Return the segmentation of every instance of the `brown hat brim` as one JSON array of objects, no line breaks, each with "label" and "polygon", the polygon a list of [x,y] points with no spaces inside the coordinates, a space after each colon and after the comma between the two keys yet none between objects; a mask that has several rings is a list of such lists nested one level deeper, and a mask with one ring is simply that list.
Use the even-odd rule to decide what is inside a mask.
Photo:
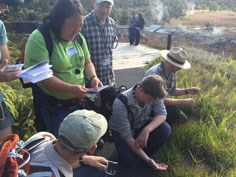
[{"label": "brown hat brim", "polygon": [[186,60],[184,64],[182,65],[172,61],[172,60],[168,58],[167,54],[169,53],[169,50],[163,50],[160,52],[163,58],[167,61],[175,66],[176,66],[182,69],[190,69],[191,68],[191,64]]}]

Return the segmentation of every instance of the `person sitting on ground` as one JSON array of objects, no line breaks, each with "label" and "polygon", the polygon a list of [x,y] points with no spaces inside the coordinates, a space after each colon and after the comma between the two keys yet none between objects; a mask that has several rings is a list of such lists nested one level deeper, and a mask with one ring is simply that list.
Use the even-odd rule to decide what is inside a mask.
[{"label": "person sitting on ground", "polygon": [[133,167],[137,165],[140,159],[143,161],[155,170],[167,170],[168,166],[165,164],[160,164],[156,162],[152,157],[165,142],[168,138],[170,136],[171,130],[170,126],[165,122],[166,118],[166,110],[164,104],[163,99],[167,94],[164,87],[163,81],[160,76],[154,75],[143,78],[142,82],[125,91],[122,93],[127,99],[129,111],[126,107],[117,97],[115,100],[112,109],[113,109],[111,117],[109,121],[109,125],[111,130],[113,139],[117,152],[119,164],[126,168]]},{"label": "person sitting on ground", "polygon": [[[182,88],[177,88],[176,84],[177,82],[177,72],[181,69],[187,69],[192,68],[190,64],[187,60],[188,57],[186,52],[181,48],[177,47],[173,47],[169,50],[165,50],[161,51],[161,55],[165,60],[160,63],[153,66],[149,69],[146,72],[144,76],[153,75],[153,74],[161,76],[164,81],[164,84],[165,88],[169,95],[173,96],[188,95],[186,94],[196,95],[200,92],[200,88],[198,87]],[[166,107],[167,113],[167,122],[171,124],[175,122],[183,122],[187,120],[187,116],[182,112],[178,106],[182,105],[185,106],[192,106],[196,103],[194,98],[176,99],[169,98],[165,98],[164,101]]]},{"label": "person sitting on ground", "polygon": [[[59,133],[59,137],[57,140],[53,134],[45,132],[40,132],[32,136],[28,141],[30,141],[45,134],[48,138],[35,148],[30,154],[30,164],[42,164],[53,169],[54,173],[58,170],[58,173],[63,177],[105,177],[106,175],[105,171],[107,170],[108,161],[105,157],[91,155],[89,154],[93,154],[96,149],[96,143],[105,133],[107,129],[107,122],[104,116],[93,111],[85,110],[77,110],[68,115],[63,121],[60,128]],[[1,130],[2,123],[0,120],[0,133],[2,133]],[[5,138],[10,135],[5,134]],[[9,123],[7,127],[12,126]],[[6,121],[7,119],[3,120]]]}]

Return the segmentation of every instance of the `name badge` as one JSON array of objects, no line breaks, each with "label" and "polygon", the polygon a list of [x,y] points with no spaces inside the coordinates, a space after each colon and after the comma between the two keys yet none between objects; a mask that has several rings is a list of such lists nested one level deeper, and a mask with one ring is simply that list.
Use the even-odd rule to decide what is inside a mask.
[{"label": "name badge", "polygon": [[77,48],[76,50],[75,46],[72,46],[66,49],[66,51],[68,56],[71,57],[78,53]]},{"label": "name badge", "polygon": [[107,66],[111,64],[111,63],[110,59],[104,59],[103,64],[103,66]]}]

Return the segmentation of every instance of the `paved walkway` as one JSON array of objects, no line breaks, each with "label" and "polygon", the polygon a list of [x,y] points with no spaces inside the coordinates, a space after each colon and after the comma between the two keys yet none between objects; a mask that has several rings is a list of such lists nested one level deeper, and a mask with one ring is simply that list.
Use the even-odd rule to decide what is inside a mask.
[{"label": "paved walkway", "polygon": [[[136,83],[142,80],[144,74],[144,70],[143,68],[147,63],[151,61],[157,56],[158,56],[159,50],[154,49],[147,47],[143,45],[135,46],[131,46],[127,43],[120,43],[118,47],[114,50],[114,54],[113,52],[114,58],[113,63],[116,76],[116,81],[118,86],[123,85],[127,85],[125,86],[130,87],[132,86]],[[155,174],[154,174],[141,165],[140,165],[135,169],[131,169],[127,171],[121,170],[123,169],[118,169],[118,171],[115,177],[155,177]],[[117,161],[117,158],[115,148],[113,143],[110,143],[106,142],[104,146],[97,154],[104,156],[108,159],[111,160]]]},{"label": "paved walkway", "polygon": [[113,54],[114,57],[113,62],[113,67],[116,75],[116,79],[117,85],[127,85],[125,86],[129,87],[133,86],[136,82],[140,82],[143,77],[144,73],[144,69],[143,68],[148,62],[152,61],[155,57],[159,55],[159,50],[148,47],[143,45],[135,46],[131,46],[127,43],[120,43],[116,49],[114,49]]}]

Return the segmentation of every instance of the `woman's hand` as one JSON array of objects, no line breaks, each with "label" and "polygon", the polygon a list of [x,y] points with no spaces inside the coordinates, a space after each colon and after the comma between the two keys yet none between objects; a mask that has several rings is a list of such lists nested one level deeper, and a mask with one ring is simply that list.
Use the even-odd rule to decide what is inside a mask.
[{"label": "woman's hand", "polygon": [[91,81],[90,83],[93,88],[101,87],[104,85],[102,83],[97,76],[94,76]]},{"label": "woman's hand", "polygon": [[85,94],[87,90],[86,88],[79,85],[72,85],[70,91],[70,93],[74,95],[76,97],[80,98],[84,98],[85,96]]}]

